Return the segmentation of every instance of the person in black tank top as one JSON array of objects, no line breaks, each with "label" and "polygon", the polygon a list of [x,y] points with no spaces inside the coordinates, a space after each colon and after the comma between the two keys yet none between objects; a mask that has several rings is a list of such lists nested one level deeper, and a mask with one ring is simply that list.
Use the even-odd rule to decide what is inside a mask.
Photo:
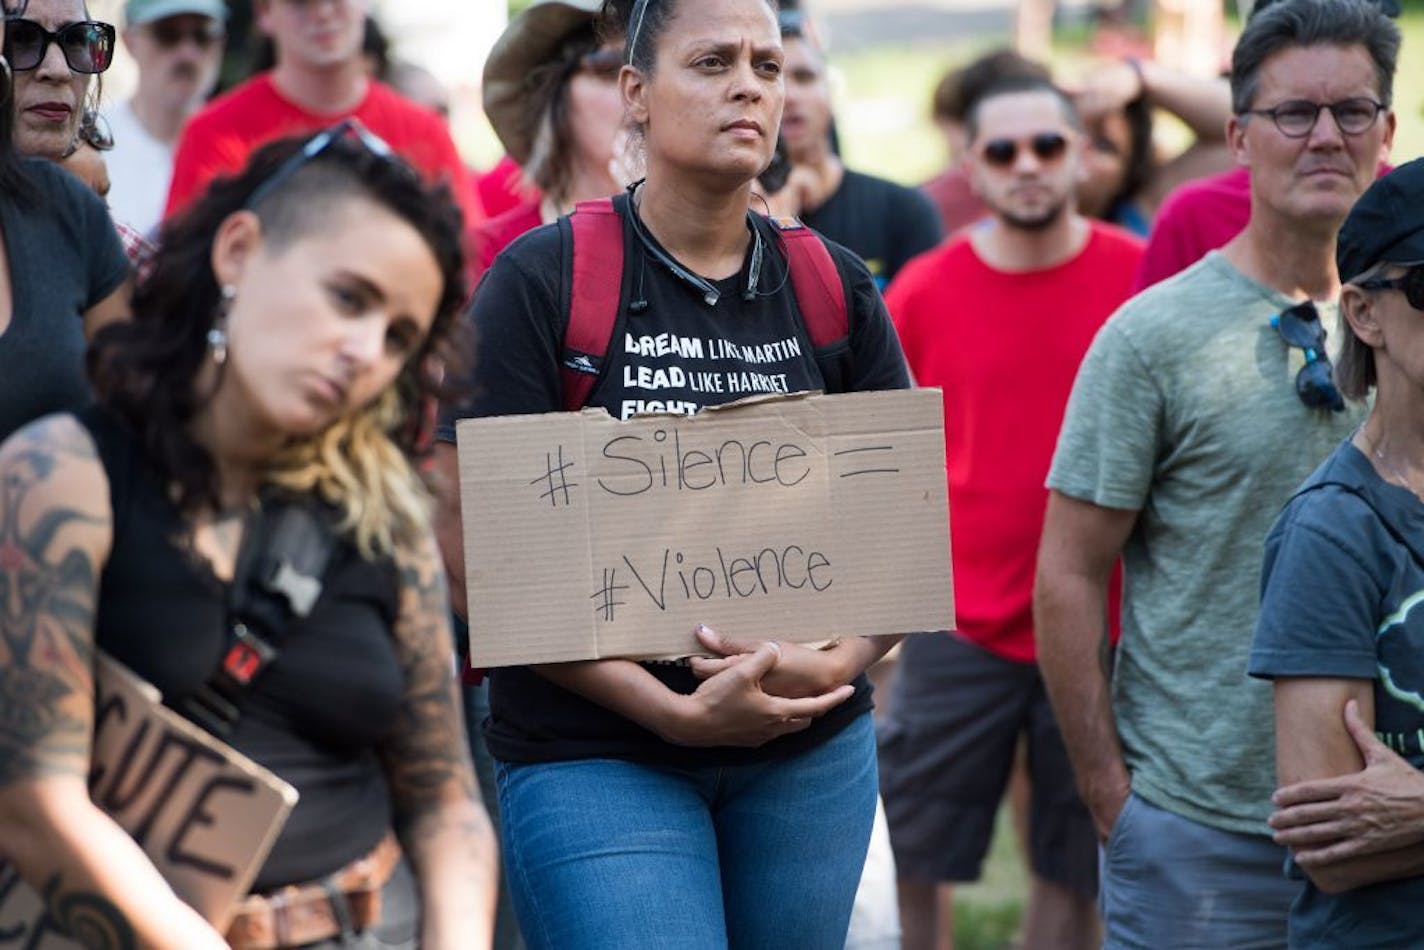
[{"label": "person in black tank top", "polygon": [[[619,659],[493,670],[486,738],[497,763],[505,871],[524,938],[531,947],[843,947],[876,804],[876,768],[867,667],[898,638],[848,637],[826,651],[772,641],[778,631],[767,628],[764,642],[730,643],[708,629],[698,634],[709,655],[688,665],[644,664]],[[669,378],[757,373],[784,382],[785,391],[886,389],[909,386],[902,355],[871,275],[848,251],[827,242],[850,312],[844,371],[838,381],[824,378],[770,223],[749,210],[752,182],[771,160],[783,101],[781,41],[774,8],[764,0],[695,3],[690,0],[605,2],[603,15],[627,41],[619,88],[645,145],[647,180],[613,202],[624,250],[618,326],[588,401],[620,418],[651,408],[686,412],[737,397],[675,386],[654,392],[638,389],[625,339],[663,335],[728,341],[698,354],[637,355],[638,366],[659,371],[681,365]],[[447,408],[446,417],[552,412],[563,408],[560,368],[568,317],[570,225],[567,219],[524,235],[495,260],[472,304],[477,341],[469,401]],[[446,441],[435,448],[441,484],[455,484],[455,447]],[[458,537],[442,534],[448,564],[463,563]],[[456,525],[455,498],[449,499],[441,525]],[[752,365],[748,353],[777,353]]]},{"label": "person in black tank top", "polygon": [[[47,896],[54,926],[89,945],[179,948],[373,946],[488,947],[492,925],[496,848],[470,769],[461,719],[444,582],[425,490],[412,462],[433,374],[465,297],[458,213],[445,187],[431,188],[358,123],[349,121],[309,139],[273,143],[167,227],[152,273],[134,297],[134,318],[101,331],[88,358],[96,406],[30,423],[0,447],[0,850],[28,885]],[[296,787],[301,797],[225,936],[173,895],[142,850],[88,796],[96,650],[104,651],[159,688],[167,704]],[[247,589],[243,537],[262,538],[277,505],[314,512],[301,528],[308,537],[332,537],[318,595],[309,611],[280,626],[277,655],[240,693],[236,722],[216,723],[191,699],[206,696],[233,641],[235,589]],[[386,914],[364,894],[384,884]],[[222,798],[207,800],[214,824],[223,825]]]}]

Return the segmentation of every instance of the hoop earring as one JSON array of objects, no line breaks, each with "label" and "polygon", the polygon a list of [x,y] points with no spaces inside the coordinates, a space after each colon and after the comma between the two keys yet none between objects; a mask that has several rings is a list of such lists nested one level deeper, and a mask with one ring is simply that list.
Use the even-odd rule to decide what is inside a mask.
[{"label": "hoop earring", "polygon": [[220,292],[221,296],[213,326],[207,332],[206,341],[215,364],[220,367],[226,363],[228,355],[228,342],[227,327],[228,317],[237,289],[231,284],[221,286]]}]

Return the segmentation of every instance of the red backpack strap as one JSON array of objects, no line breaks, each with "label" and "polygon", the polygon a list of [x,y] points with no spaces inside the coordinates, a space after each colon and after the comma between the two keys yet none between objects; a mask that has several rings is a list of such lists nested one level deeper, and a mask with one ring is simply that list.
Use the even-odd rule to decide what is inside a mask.
[{"label": "red backpack strap", "polygon": [[596,383],[610,344],[618,312],[623,270],[623,224],[610,198],[578,203],[570,218],[572,232],[573,260],[568,320],[560,369],[564,410],[576,411],[586,404]]},{"label": "red backpack strap", "polygon": [[814,348],[822,348],[845,339],[849,333],[849,311],[840,274],[828,250],[818,234],[793,217],[770,217],[770,221],[774,227],[786,252],[794,293]]}]

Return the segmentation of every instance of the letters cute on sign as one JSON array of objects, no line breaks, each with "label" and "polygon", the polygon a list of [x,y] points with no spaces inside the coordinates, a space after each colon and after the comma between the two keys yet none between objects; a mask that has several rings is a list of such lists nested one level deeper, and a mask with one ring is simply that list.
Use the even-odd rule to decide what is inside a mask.
[{"label": "letters cute on sign", "polygon": [[[161,704],[157,690],[102,653],[96,660],[95,730],[89,786],[92,799],[136,840],[174,891],[220,930],[225,930],[237,901],[245,896],[298,797],[293,788]],[[26,885],[10,864],[0,860],[0,950],[78,950],[81,945],[61,933],[76,926],[102,926],[102,920],[55,920],[41,895]]]},{"label": "letters cute on sign", "polygon": [[703,411],[694,416],[649,416],[618,423],[601,410],[461,421],[457,426],[473,661],[479,667],[622,656],[682,656],[697,649],[692,628],[704,622],[734,637],[814,642],[837,636],[945,629],[953,623],[940,393],[934,389],[760,399]]}]

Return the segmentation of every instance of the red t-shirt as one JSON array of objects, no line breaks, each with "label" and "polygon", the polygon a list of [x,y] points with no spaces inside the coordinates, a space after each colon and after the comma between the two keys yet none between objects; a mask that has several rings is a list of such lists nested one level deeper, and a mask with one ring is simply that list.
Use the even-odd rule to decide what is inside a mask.
[{"label": "red t-shirt", "polygon": [[277,138],[317,131],[353,115],[432,181],[445,181],[461,204],[467,225],[484,219],[467,172],[441,116],[404,98],[380,82],[370,81],[366,95],[353,111],[331,114],[312,113],[284,97],[273,82],[270,73],[262,73],[213,101],[187,122],[177,147],[165,216],[175,213],[204,191],[216,177],[240,172],[255,149]]},{"label": "red t-shirt", "polygon": [[[1090,237],[1082,250],[1070,260],[1043,271],[1008,273],[991,268],[977,255],[968,236],[957,238],[911,261],[891,284],[884,297],[917,384],[942,387],[955,607],[961,636],[1011,661],[1032,662],[1036,658],[1031,607],[1037,553],[1047,495],[1045,484],[1061,422],[1078,367],[1100,325],[1125,301],[1143,248],[1140,238],[1112,225],[1090,220]],[[1109,609],[1115,638],[1117,613],[1115,590]]]},{"label": "red t-shirt", "polygon": [[1180,272],[1198,261],[1209,251],[1222,247],[1244,229],[1250,218],[1250,175],[1248,167],[1237,167],[1222,173],[1188,182],[1173,190],[1160,206],[1154,220],[1150,237],[1133,284],[1134,293]]},{"label": "red t-shirt", "polygon": [[518,207],[531,200],[537,203],[540,197],[538,189],[523,181],[523,174],[518,164],[507,154],[492,168],[475,176],[475,184],[481,204],[487,216],[492,219]]},{"label": "red t-shirt", "polygon": [[472,285],[490,266],[498,254],[521,235],[543,224],[540,202],[536,200],[521,204],[469,230],[468,242],[471,266]]}]

